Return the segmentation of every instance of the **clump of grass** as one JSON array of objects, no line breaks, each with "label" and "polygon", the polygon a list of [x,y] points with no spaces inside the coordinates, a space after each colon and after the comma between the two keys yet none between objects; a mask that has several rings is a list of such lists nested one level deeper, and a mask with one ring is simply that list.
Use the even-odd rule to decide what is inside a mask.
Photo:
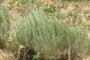
[{"label": "clump of grass", "polygon": [[66,50],[69,58],[67,58],[72,60],[73,58],[73,60],[77,58],[78,54],[84,53],[84,54],[88,52],[88,45],[89,47],[88,41],[89,41],[86,37],[85,32],[86,34],[86,29],[83,27],[79,26],[75,27],[71,27],[67,24],[65,20],[57,20],[59,19],[53,16],[49,16],[48,18],[47,14],[46,16],[44,12],[39,11],[36,7],[36,5],[34,5],[34,7],[32,9],[32,14],[30,14],[24,17],[20,16],[16,18],[16,20],[15,24],[12,29],[15,29],[10,31],[12,31],[11,35],[12,39],[12,44],[9,45],[9,47],[12,46],[10,47],[12,48],[8,48],[14,51],[18,50],[17,51],[18,53],[19,46],[22,45],[25,47],[31,47],[35,48],[35,50],[39,53],[44,53],[45,57],[50,59],[50,57],[53,57],[55,59],[60,58],[61,54],[64,54],[62,53]]}]

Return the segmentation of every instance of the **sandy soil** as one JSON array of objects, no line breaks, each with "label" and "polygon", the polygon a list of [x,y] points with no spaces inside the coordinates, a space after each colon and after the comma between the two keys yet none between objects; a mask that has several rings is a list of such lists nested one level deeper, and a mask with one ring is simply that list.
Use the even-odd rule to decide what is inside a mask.
[{"label": "sandy soil", "polygon": [[4,51],[0,49],[0,60],[4,60],[13,59],[14,57],[12,53],[10,52]]},{"label": "sandy soil", "polygon": [[86,56],[88,57],[83,58],[83,60],[90,60],[90,56]]}]

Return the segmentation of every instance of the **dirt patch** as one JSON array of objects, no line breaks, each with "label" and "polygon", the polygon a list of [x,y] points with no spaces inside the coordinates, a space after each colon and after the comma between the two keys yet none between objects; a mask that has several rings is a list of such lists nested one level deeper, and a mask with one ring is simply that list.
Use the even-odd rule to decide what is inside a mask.
[{"label": "dirt patch", "polygon": [[14,60],[14,57],[12,53],[11,52],[7,52],[0,49],[0,60],[9,60],[7,59],[12,60]]},{"label": "dirt patch", "polygon": [[83,58],[83,60],[90,60],[90,56],[86,56],[88,57]]}]

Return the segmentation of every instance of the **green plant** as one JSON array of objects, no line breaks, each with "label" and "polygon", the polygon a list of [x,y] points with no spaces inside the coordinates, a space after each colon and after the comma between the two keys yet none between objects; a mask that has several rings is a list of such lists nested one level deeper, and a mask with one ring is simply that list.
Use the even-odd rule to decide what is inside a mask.
[{"label": "green plant", "polygon": [[[15,26],[13,26],[14,28],[15,33],[12,33],[13,41],[14,44],[16,44],[12,46],[13,50],[15,50],[19,49],[19,46],[22,45],[26,47],[29,46],[27,47],[31,47],[35,48],[36,51],[40,53],[41,53],[41,52],[45,54],[45,58],[46,57],[50,59],[50,57],[54,57],[54,59],[56,59],[60,57],[62,53],[66,50],[68,52],[66,52],[68,55],[69,59],[73,60],[77,58],[78,54],[84,53],[86,51],[87,53],[87,50],[83,50],[85,49],[89,49],[88,48],[89,45],[85,45],[89,42],[86,40],[88,40],[85,36],[86,29],[83,27],[82,26],[72,27],[67,24],[65,20],[59,20],[55,17],[54,16],[50,16],[48,17],[45,13],[40,11],[41,10],[38,10],[36,5],[33,5],[32,14],[30,14],[24,17],[20,16],[19,15],[16,19]],[[72,15],[73,14],[69,15],[74,17],[71,18],[77,18],[77,15],[74,15],[74,16]]]},{"label": "green plant", "polygon": [[[9,25],[10,18],[5,18],[10,16],[7,15],[10,13],[5,13],[5,11],[7,12],[8,10],[5,10],[3,13],[1,10],[0,15],[0,32],[1,36],[3,36],[3,39],[6,40],[6,47],[17,54],[17,53],[19,54],[21,49],[20,48],[21,45],[25,47],[23,48],[29,47],[29,48],[33,47],[38,54],[35,57],[34,55],[34,59],[39,59],[40,57],[39,53],[40,55],[42,52],[45,56],[46,60],[51,59],[52,56],[54,60],[59,59],[62,54],[65,55],[63,54],[68,54],[69,60],[76,60],[77,56],[80,54],[87,54],[89,52],[90,48],[89,46],[90,46],[89,42],[90,42],[86,36],[87,29],[83,26],[81,25],[77,25],[79,26],[73,27],[69,26],[66,22],[67,20],[71,19],[75,21],[78,21],[76,22],[83,24],[79,21],[81,21],[81,17],[76,10],[74,10],[70,12],[68,17],[63,16],[64,14],[60,12],[59,13],[61,14],[57,16],[59,17],[58,19],[55,15],[51,14],[53,15],[44,14],[46,13],[37,8],[36,2],[35,5],[33,2],[32,7],[31,13],[28,13],[30,14],[23,16],[25,17],[20,16],[20,15],[16,17],[14,17],[15,19],[14,26],[11,22],[11,25]],[[9,27],[10,29],[9,33],[8,34]],[[69,18],[70,19],[65,19],[65,18]],[[52,11],[54,10],[52,9],[51,9]],[[5,33],[4,36],[3,33]],[[26,49],[24,52],[25,53]],[[5,29],[5,32],[4,31]]]},{"label": "green plant", "polygon": [[52,13],[56,12],[56,7],[55,6],[50,4],[46,4],[44,8],[42,9],[47,13]]},{"label": "green plant", "polygon": [[[11,29],[9,29],[10,25],[10,14],[8,12],[8,8],[2,4],[0,4],[0,39],[1,37],[0,42],[3,42],[3,46],[4,44],[5,45],[5,42],[8,36],[9,32],[7,32]],[[2,45],[2,44],[1,43],[1,45]],[[5,47],[5,46],[4,46],[4,47]]]}]

